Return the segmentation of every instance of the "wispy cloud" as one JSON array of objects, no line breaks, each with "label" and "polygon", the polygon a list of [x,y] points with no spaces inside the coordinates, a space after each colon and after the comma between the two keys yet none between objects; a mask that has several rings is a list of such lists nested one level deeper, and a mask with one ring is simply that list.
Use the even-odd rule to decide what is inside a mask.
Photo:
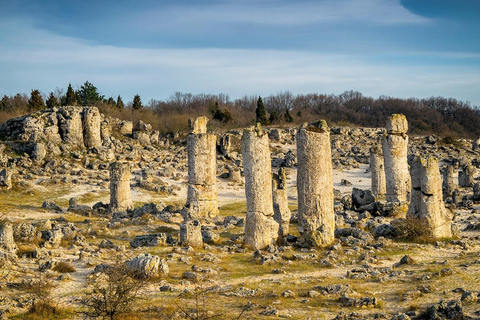
[{"label": "wispy cloud", "polygon": [[233,97],[239,97],[245,94],[255,94],[266,95],[287,89],[295,93],[319,92],[324,93],[340,93],[346,90],[357,90],[371,96],[386,95],[404,97],[426,97],[434,95],[450,96],[480,104],[480,94],[477,89],[480,84],[479,67],[439,66],[398,65],[387,63],[377,63],[375,57],[349,54],[328,54],[313,52],[274,50],[205,48],[183,49],[144,49],[97,45],[35,29],[28,22],[22,21],[0,21],[0,29],[9,31],[0,33],[0,68],[2,72],[0,79],[1,94],[14,94],[18,92],[28,92],[35,87],[46,93],[54,90],[56,86],[65,87],[70,82],[77,86],[87,80],[93,83],[107,96],[120,94],[128,101],[138,92],[144,101],[154,98],[163,99],[176,91],[199,93],[228,93]]}]

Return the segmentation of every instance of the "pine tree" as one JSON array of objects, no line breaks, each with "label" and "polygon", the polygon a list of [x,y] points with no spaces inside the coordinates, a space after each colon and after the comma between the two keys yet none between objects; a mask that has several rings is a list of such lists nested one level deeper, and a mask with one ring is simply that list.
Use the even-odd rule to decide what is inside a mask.
[{"label": "pine tree", "polygon": [[69,83],[66,95],[65,104],[65,105],[70,106],[78,105],[77,104],[77,97],[75,92],[72,87],[70,83]]},{"label": "pine tree", "polygon": [[77,92],[79,99],[80,97],[79,102],[80,102],[85,106],[90,105],[94,105],[96,102],[101,101],[104,99],[104,95],[100,95],[98,92],[96,87],[91,83],[87,81],[86,81]]},{"label": "pine tree", "polygon": [[45,106],[45,105],[42,97],[39,91],[39,90],[35,90],[37,89],[31,91],[31,96],[29,100],[28,99],[28,103],[27,107],[29,112],[40,110],[46,107]]},{"label": "pine tree", "polygon": [[284,117],[286,122],[288,123],[292,123],[294,120],[293,116],[290,113],[288,108],[286,109],[285,110]]},{"label": "pine tree", "polygon": [[141,100],[140,95],[138,95],[138,94],[134,96],[132,108],[134,110],[138,110],[143,108]]},{"label": "pine tree", "polygon": [[53,92],[52,91],[49,95],[48,99],[46,101],[46,105],[48,108],[52,108],[57,106],[58,105],[57,98],[55,97]]},{"label": "pine tree", "polygon": [[117,107],[115,100],[114,101],[113,97],[110,97],[106,102],[107,105],[111,107]]},{"label": "pine tree", "polygon": [[266,114],[266,110],[261,97],[259,97],[257,103],[257,107],[255,111],[256,113],[256,122],[261,124],[262,125],[268,125],[268,120]]},{"label": "pine tree", "polygon": [[116,106],[116,107],[121,110],[122,109],[124,109],[125,105],[124,107],[124,103],[120,95],[119,94],[117,99]]}]

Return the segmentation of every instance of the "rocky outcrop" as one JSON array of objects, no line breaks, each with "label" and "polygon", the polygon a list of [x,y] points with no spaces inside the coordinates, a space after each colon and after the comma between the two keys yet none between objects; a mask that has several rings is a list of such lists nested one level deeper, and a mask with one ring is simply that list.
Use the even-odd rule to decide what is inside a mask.
[{"label": "rocky outcrop", "polygon": [[453,214],[445,208],[442,193],[442,183],[439,170],[438,159],[433,157],[425,158],[415,157],[412,162],[411,166],[412,188],[412,196],[407,215],[406,217],[426,235],[436,239],[443,238],[452,238],[452,230],[451,226],[453,218]]},{"label": "rocky outcrop", "polygon": [[101,130],[102,118],[100,113],[97,108],[93,107],[84,107],[82,115],[83,130],[84,144],[86,148],[98,147],[102,145],[102,137]]},{"label": "rocky outcrop", "polygon": [[216,135],[207,133],[207,126],[208,118],[203,117],[189,120],[190,133],[188,137],[187,145],[188,163],[188,184],[187,199],[185,207],[185,216],[186,220],[193,219],[212,218],[218,215],[217,193],[216,180]]},{"label": "rocky outcrop", "polygon": [[308,246],[328,246],[334,239],[335,218],[334,209],[333,180],[333,174],[331,154],[330,131],[324,119],[316,122],[302,125],[299,129],[297,135],[297,159],[298,163],[297,174],[298,204],[298,212],[299,230],[301,234],[303,243]]},{"label": "rocky outcrop", "polygon": [[127,163],[115,162],[110,165],[110,205],[109,207],[110,213],[114,213],[125,212],[132,209],[133,205],[131,197],[130,182],[131,172],[130,165]]},{"label": "rocky outcrop", "polygon": [[159,273],[168,274],[169,270],[168,265],[165,259],[161,259],[157,256],[146,253],[145,254],[141,254],[134,258],[125,261],[126,266],[133,271],[137,272],[139,277],[144,278],[148,278],[158,274]]},{"label": "rocky outcrop", "polygon": [[247,209],[245,225],[245,243],[254,249],[262,249],[276,242],[278,237],[279,224],[274,219],[272,191],[272,183],[271,162],[268,135],[258,126],[245,129],[242,138],[242,150],[245,180],[245,190],[247,205]]}]

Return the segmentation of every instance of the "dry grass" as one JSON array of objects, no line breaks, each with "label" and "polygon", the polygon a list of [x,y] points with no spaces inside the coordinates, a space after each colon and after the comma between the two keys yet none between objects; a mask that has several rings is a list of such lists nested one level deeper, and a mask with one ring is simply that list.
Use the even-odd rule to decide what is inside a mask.
[{"label": "dry grass", "polygon": [[71,263],[63,261],[59,261],[54,267],[53,270],[60,273],[72,273],[77,271],[76,269]]}]

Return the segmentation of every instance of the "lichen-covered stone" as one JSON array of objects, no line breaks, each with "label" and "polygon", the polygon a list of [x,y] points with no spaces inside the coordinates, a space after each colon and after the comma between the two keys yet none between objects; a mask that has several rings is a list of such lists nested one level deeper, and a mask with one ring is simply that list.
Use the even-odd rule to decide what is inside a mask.
[{"label": "lichen-covered stone", "polygon": [[474,166],[470,165],[471,164],[466,164],[462,166],[462,170],[458,172],[458,182],[460,187],[472,187],[474,184],[474,176],[476,171]]},{"label": "lichen-covered stone", "polygon": [[251,127],[244,130],[242,141],[242,150],[245,180],[245,190],[247,205],[247,211],[245,225],[245,243],[254,249],[262,249],[277,242],[279,225],[274,219],[272,188],[271,160],[270,156],[268,135],[258,127]]},{"label": "lichen-covered stone", "polygon": [[203,247],[203,241],[200,221],[196,220],[190,220],[180,225],[180,243],[185,246],[199,247]]},{"label": "lichen-covered stone", "polygon": [[386,183],[386,200],[389,202],[401,202],[408,203],[410,200],[411,184],[411,180],[407,158],[408,150],[408,137],[405,133],[408,128],[408,124],[406,122],[405,116],[401,115],[392,115],[387,122],[387,134],[384,136],[382,144],[383,149]]},{"label": "lichen-covered stone", "polygon": [[218,215],[217,191],[216,182],[216,135],[212,134],[206,133],[206,124],[208,120],[205,116],[200,118],[189,120],[189,126],[192,126],[187,142],[188,170],[188,180],[187,201],[185,206],[186,212],[186,219],[195,219],[212,218]]},{"label": "lichen-covered stone", "polygon": [[82,114],[83,132],[83,138],[85,147],[88,148],[98,147],[102,145],[101,128],[102,119],[99,110],[95,107],[85,107]]},{"label": "lichen-covered stone", "polygon": [[447,166],[442,169],[443,180],[442,184],[443,196],[444,198],[451,197],[453,192],[457,187],[454,181],[454,171],[452,166]]},{"label": "lichen-covered stone", "polygon": [[131,173],[130,166],[128,163],[115,162],[110,165],[110,204],[109,209],[111,213],[124,212],[133,208],[133,205],[131,197],[130,182]]},{"label": "lichen-covered stone", "polygon": [[159,272],[163,274],[168,274],[169,270],[166,260],[161,259],[157,256],[148,253],[144,253],[146,254],[141,254],[136,257],[132,259],[126,260],[125,263],[129,269],[133,270],[138,273],[139,276],[143,278],[147,278],[155,275],[159,273]]},{"label": "lichen-covered stone", "polygon": [[384,160],[383,153],[380,147],[376,146],[371,148],[370,149],[370,156],[369,160],[371,176],[371,190],[374,196],[378,198],[380,197],[384,197],[386,193],[386,182]]},{"label": "lichen-covered stone", "polygon": [[415,157],[412,162],[411,166],[412,188],[412,196],[407,215],[407,219],[413,221],[414,225],[418,226],[424,231],[426,235],[436,239],[441,238],[452,238],[452,230],[451,226],[453,218],[453,214],[445,208],[442,192],[442,183],[439,170],[438,159],[433,157],[426,159]]},{"label": "lichen-covered stone", "polygon": [[279,235],[282,239],[287,236],[289,232],[289,226],[291,215],[290,210],[288,206],[287,189],[286,173],[284,168],[280,168],[277,174],[273,174],[273,201],[274,219],[279,225]]},{"label": "lichen-covered stone", "polygon": [[324,246],[331,244],[334,239],[335,218],[334,209],[333,180],[333,173],[331,155],[330,133],[326,122],[322,120],[315,123],[304,124],[299,129],[297,135],[297,162],[298,215],[299,229],[302,237],[302,241],[305,245]]}]

